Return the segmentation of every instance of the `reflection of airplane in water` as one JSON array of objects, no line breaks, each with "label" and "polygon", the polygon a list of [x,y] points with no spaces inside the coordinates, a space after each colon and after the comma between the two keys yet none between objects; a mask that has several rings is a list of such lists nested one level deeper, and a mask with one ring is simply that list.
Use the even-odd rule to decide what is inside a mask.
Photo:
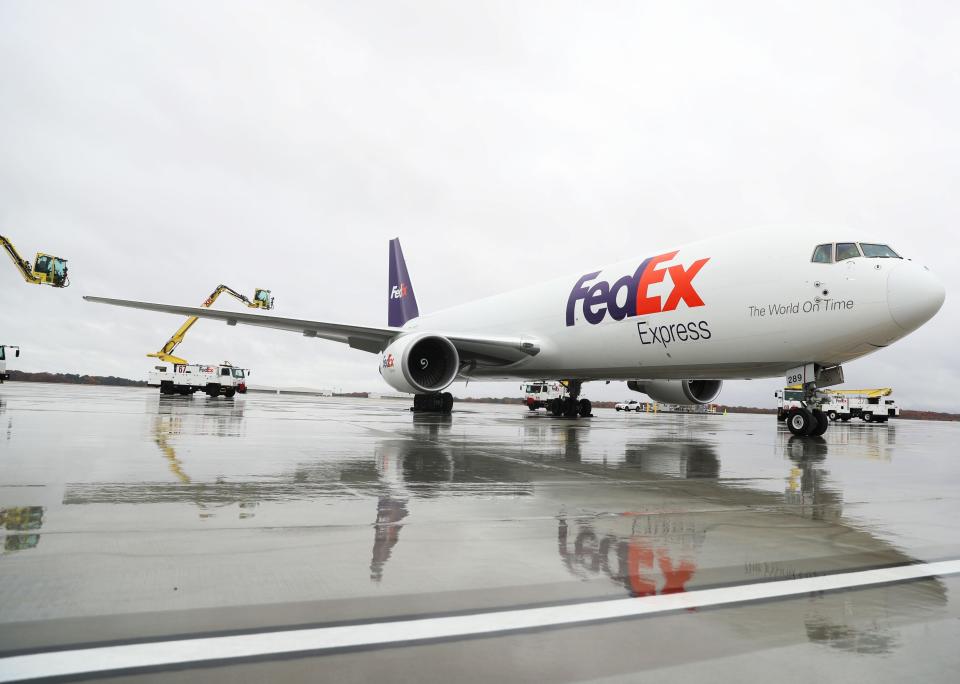
[{"label": "reflection of airplane in water", "polygon": [[[751,584],[758,581],[792,579],[860,569],[912,563],[916,560],[870,532],[868,527],[843,521],[842,494],[829,480],[827,443],[794,437],[783,445],[790,469],[784,494],[744,487],[742,481],[719,481],[719,462],[711,444],[697,441],[659,445],[655,441],[627,444],[625,464],[617,473],[625,479],[637,475],[641,483],[656,480],[661,492],[660,498],[631,490],[635,496],[623,499],[623,511],[579,516],[563,514],[558,518],[558,553],[563,566],[580,581],[606,579],[636,597],[675,593],[715,585]],[[898,645],[897,625],[946,607],[946,588],[939,579],[807,597],[802,632],[812,642],[859,653],[887,653]],[[795,621],[788,607],[781,611],[775,603],[755,608],[749,621],[737,622],[734,628],[759,638],[765,630],[781,630]]]}]

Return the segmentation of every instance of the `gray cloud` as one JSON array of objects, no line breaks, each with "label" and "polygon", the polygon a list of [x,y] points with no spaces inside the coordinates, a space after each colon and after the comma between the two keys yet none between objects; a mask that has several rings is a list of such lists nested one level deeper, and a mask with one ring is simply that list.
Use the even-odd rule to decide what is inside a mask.
[{"label": "gray cloud", "polygon": [[[955,354],[957,261],[958,93],[960,12],[951,3],[807,3],[795,6],[770,3],[437,3],[39,3],[8,0],[0,5],[0,229],[25,252],[48,251],[69,257],[74,285],[64,292],[23,285],[11,267],[0,265],[6,305],[0,313],[0,338],[24,346],[20,368],[141,376],[178,319],[85,304],[80,293],[198,304],[217,283],[274,289],[279,313],[352,323],[385,321],[386,241],[401,236],[422,310],[438,309],[520,285],[533,267],[546,275],[573,272],[672,244],[754,225],[845,224],[858,237],[879,236],[936,270],[948,283],[948,301],[937,318],[905,341],[846,368],[851,384],[894,386],[906,406],[958,410]],[[275,331],[236,329],[201,321],[181,349],[194,360],[229,359],[253,367],[258,382],[358,389],[382,388],[373,356]],[[777,381],[729,383],[724,402],[767,404]],[[591,388],[591,396],[614,399],[627,393],[622,385]],[[468,393],[514,393],[514,386],[481,384]]]}]

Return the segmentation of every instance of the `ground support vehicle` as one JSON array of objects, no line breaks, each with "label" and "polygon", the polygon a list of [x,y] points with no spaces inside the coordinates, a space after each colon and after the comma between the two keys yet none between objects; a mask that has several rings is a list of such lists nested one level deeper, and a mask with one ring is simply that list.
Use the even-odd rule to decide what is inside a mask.
[{"label": "ground support vehicle", "polygon": [[522,384],[521,388],[525,393],[525,402],[530,412],[544,408],[554,416],[581,417],[591,416],[592,406],[590,400],[579,397],[581,383],[576,381],[569,383],[543,380]]},{"label": "ground support vehicle", "polygon": [[22,276],[28,283],[49,285],[58,288],[68,287],[69,283],[67,263],[66,259],[38,252],[35,257],[35,264],[31,267],[30,262],[22,257],[8,238],[0,235],[0,247],[8,254]]},{"label": "ground support vehicle", "polygon": [[188,395],[201,391],[213,398],[223,395],[230,399],[238,393],[244,394],[247,389],[245,380],[250,374],[249,370],[233,366],[227,362],[217,365],[189,364],[175,364],[171,367],[159,366],[149,373],[148,386],[159,387],[160,394],[169,395],[177,394]]},{"label": "ground support vehicle", "polygon": [[6,369],[6,360],[7,356],[12,350],[15,357],[19,357],[20,353],[19,347],[11,345],[0,345],[0,383],[1,383],[9,379],[9,375]]},{"label": "ground support vehicle", "polygon": [[[878,388],[874,389],[823,390],[824,399],[819,408],[829,420],[847,422],[853,418],[858,418],[866,422],[883,422],[900,415],[900,409],[895,400],[886,398],[892,394],[892,388]],[[803,390],[796,387],[788,387],[775,393],[778,403],[777,418],[781,421],[786,421],[791,411],[802,407]]]},{"label": "ground support vehicle", "polygon": [[[227,293],[243,303],[249,308],[256,308],[270,311],[274,306],[274,300],[270,291],[260,288],[255,289],[253,300],[221,283],[206,299],[201,306],[208,309],[222,293]],[[174,351],[183,340],[187,333],[198,320],[197,316],[190,316],[176,332],[169,338],[158,352],[148,353],[148,357],[157,358],[162,361],[176,365],[189,365],[187,360],[172,355]]]}]

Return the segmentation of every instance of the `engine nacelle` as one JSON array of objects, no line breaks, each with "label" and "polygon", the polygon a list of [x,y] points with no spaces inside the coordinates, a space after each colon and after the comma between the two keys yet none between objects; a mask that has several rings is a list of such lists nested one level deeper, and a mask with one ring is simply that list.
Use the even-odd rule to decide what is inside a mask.
[{"label": "engine nacelle", "polygon": [[455,380],[460,368],[460,360],[456,347],[448,339],[441,336],[424,333],[412,333],[403,335],[392,342],[382,353],[380,368],[381,375],[390,386],[400,392],[417,394],[439,392],[446,388]]},{"label": "engine nacelle", "polygon": [[712,403],[719,395],[722,385],[722,380],[654,380],[650,381],[629,381],[627,385],[629,389],[646,394],[656,402],[672,404],[705,404]]}]

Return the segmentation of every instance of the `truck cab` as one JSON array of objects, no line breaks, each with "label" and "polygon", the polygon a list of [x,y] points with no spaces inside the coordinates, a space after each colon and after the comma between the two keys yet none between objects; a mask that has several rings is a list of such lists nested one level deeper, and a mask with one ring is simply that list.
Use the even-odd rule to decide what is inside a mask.
[{"label": "truck cab", "polygon": [[8,354],[15,358],[19,356],[20,352],[19,347],[8,345],[0,345],[0,384],[10,378],[6,368],[6,361]]}]

